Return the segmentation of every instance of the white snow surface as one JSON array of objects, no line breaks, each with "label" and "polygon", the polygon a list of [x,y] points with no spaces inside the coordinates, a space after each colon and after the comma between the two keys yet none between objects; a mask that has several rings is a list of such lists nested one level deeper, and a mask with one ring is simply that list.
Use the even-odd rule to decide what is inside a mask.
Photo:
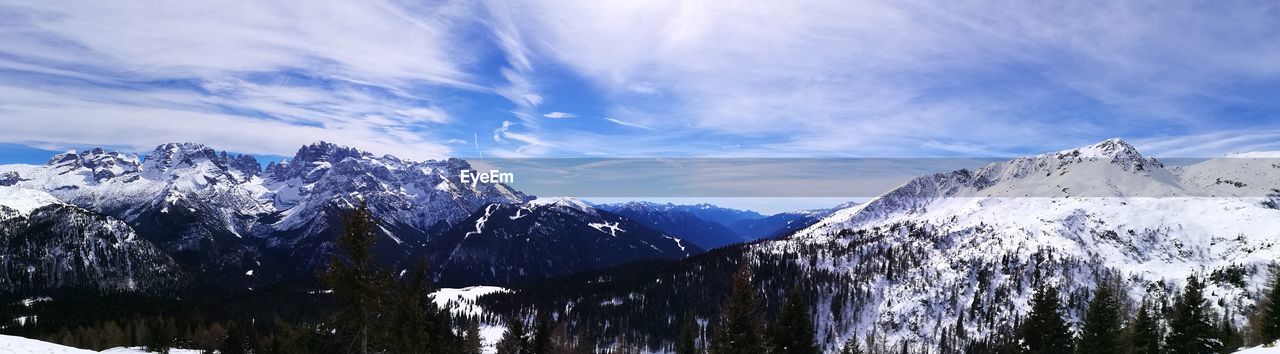
[{"label": "white snow surface", "polygon": [[1243,349],[1234,353],[1235,354],[1280,354],[1280,345],[1272,344],[1268,346],[1261,346]]},{"label": "white snow surface", "polygon": [[[0,353],[13,354],[80,354],[103,353],[136,354],[153,353],[144,350],[140,347],[120,348],[115,348],[109,349],[99,352],[71,347],[22,337],[4,335],[0,335]],[[196,354],[201,352],[198,350],[174,349],[169,353],[176,354]]]},{"label": "white snow surface", "polygon": [[39,208],[48,205],[61,203],[58,199],[46,192],[38,190],[24,188],[4,186],[0,186],[0,206],[8,207],[15,210],[21,215],[26,215]]},{"label": "white snow surface", "polygon": [[532,208],[542,207],[546,206],[572,209],[593,215],[597,213],[596,209],[589,203],[574,197],[540,197],[530,201],[526,204]]}]

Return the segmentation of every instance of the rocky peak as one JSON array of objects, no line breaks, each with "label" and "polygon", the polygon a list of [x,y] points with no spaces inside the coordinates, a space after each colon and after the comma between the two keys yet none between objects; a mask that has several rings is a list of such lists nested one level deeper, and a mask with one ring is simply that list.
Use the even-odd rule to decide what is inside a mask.
[{"label": "rocky peak", "polygon": [[144,160],[146,165],[164,170],[183,165],[194,165],[199,162],[205,160],[217,163],[220,159],[216,152],[212,149],[202,144],[192,143],[167,143],[159,146],[151,152],[147,154]]},{"label": "rocky peak", "polygon": [[[357,149],[321,141],[301,147],[289,165],[288,172],[278,176],[272,176],[281,180],[299,177],[308,183],[318,180],[334,165],[348,158],[371,158],[372,154]],[[277,167],[282,166],[278,163]]]},{"label": "rocky peak", "polygon": [[1071,162],[1092,161],[1107,161],[1124,167],[1126,171],[1146,171],[1165,167],[1162,163],[1153,158],[1145,158],[1134,146],[1119,138],[1113,138],[1095,144],[1074,149],[1061,151],[1054,154],[1047,154],[1041,156],[1052,155],[1057,159]]}]

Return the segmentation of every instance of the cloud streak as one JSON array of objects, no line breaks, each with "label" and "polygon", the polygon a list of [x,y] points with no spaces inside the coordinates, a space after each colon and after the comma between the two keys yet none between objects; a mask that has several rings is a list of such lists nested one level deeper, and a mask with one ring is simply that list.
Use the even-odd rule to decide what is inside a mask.
[{"label": "cloud streak", "polygon": [[637,128],[647,130],[654,130],[654,129],[646,126],[617,119],[608,117],[604,118],[604,119],[610,122],[620,125],[628,127]]}]

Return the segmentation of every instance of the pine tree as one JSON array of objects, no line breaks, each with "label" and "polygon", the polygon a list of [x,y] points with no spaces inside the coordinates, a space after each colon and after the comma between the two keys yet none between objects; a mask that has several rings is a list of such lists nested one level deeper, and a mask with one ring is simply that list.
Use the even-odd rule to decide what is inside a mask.
[{"label": "pine tree", "polygon": [[860,349],[856,336],[846,341],[843,345],[840,351],[840,354],[862,354],[861,347]]},{"label": "pine tree", "polygon": [[458,338],[452,331],[448,317],[428,297],[432,290],[425,260],[420,260],[397,285],[396,291],[388,293],[389,298],[386,303],[394,304],[395,309],[386,314],[391,318],[389,327],[385,330],[389,335],[388,341],[396,353],[415,354],[457,352],[454,348],[458,343]]},{"label": "pine tree", "polygon": [[1253,326],[1256,332],[1257,340],[1260,344],[1273,343],[1280,339],[1280,267],[1272,266],[1271,269],[1270,288],[1264,298],[1259,301],[1256,314],[1253,319]]},{"label": "pine tree", "polygon": [[244,354],[248,351],[245,347],[245,336],[238,323],[233,323],[228,327],[227,335],[219,349],[219,353],[226,354]]},{"label": "pine tree", "polygon": [[1233,351],[1242,347],[1243,345],[1243,338],[1240,333],[1236,329],[1232,321],[1230,311],[1228,310],[1224,312],[1220,325],[1218,338],[1222,344],[1222,348]]},{"label": "pine tree", "polygon": [[1102,354],[1123,352],[1120,343],[1120,336],[1122,317],[1119,300],[1115,296],[1111,284],[1100,284],[1095,291],[1093,299],[1087,311],[1077,349],[1078,354],[1093,353]]},{"label": "pine tree", "polygon": [[479,332],[479,320],[469,321],[464,340],[464,354],[480,354],[482,349],[482,344]]},{"label": "pine tree", "polygon": [[507,322],[508,326],[502,337],[496,345],[497,354],[528,354],[528,346],[524,337],[523,321],[518,317],[512,317]]},{"label": "pine tree", "polygon": [[551,354],[552,350],[552,334],[551,317],[549,311],[539,311],[535,319],[533,339],[529,349],[532,354]]},{"label": "pine tree", "polygon": [[751,283],[751,275],[748,261],[744,261],[742,265],[733,278],[731,293],[722,306],[720,317],[711,340],[710,350],[712,354],[764,353],[769,351],[761,314],[754,287]]},{"label": "pine tree", "polygon": [[698,335],[698,326],[693,313],[686,314],[681,326],[677,340],[675,350],[675,354],[697,354],[698,352],[696,343]]},{"label": "pine tree", "polygon": [[1190,354],[1213,353],[1222,347],[1215,329],[1210,323],[1210,318],[1203,294],[1205,285],[1197,276],[1193,275],[1188,278],[1188,282],[1183,292],[1176,303],[1174,317],[1170,322],[1170,333],[1166,349],[1171,353],[1178,354]]},{"label": "pine tree", "polygon": [[165,324],[163,320],[158,317],[147,323],[148,339],[146,347],[146,351],[164,354],[168,354],[173,344],[174,335]]},{"label": "pine tree", "polygon": [[777,322],[772,328],[773,340],[772,345],[775,353],[784,354],[817,354],[818,350],[815,341],[815,331],[806,295],[803,290],[795,289],[788,296],[787,302],[780,312]]},{"label": "pine tree", "polygon": [[1161,334],[1159,328],[1159,319],[1152,315],[1153,311],[1147,308],[1145,303],[1138,310],[1137,314],[1129,329],[1129,352],[1133,354],[1157,354],[1162,353],[1161,340]]},{"label": "pine tree", "polygon": [[1055,287],[1042,284],[1033,296],[1030,304],[1032,310],[1018,332],[1023,346],[1031,353],[1046,354],[1063,354],[1071,352],[1071,334],[1063,318],[1063,313],[1058,291]]},{"label": "pine tree", "polygon": [[332,322],[338,325],[339,335],[350,339],[355,353],[368,354],[373,346],[370,339],[375,333],[385,293],[391,282],[389,273],[381,271],[376,264],[373,253],[376,224],[366,204],[361,203],[357,208],[344,217],[344,230],[337,240],[337,244],[342,254],[332,256],[328,270],[320,277],[332,289],[337,311]]}]

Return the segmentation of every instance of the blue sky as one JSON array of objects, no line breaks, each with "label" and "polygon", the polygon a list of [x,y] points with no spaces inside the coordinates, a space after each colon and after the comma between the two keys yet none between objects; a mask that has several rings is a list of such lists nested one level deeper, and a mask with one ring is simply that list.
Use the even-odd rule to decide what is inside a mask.
[{"label": "blue sky", "polygon": [[473,1],[443,2],[375,1],[275,2],[177,1],[0,1],[0,126],[0,163],[44,161],[51,151],[100,146],[143,152],[163,142],[192,141],[235,152],[287,157],[306,142],[324,140],[412,159],[446,157],[778,157],[990,157],[1053,151],[1123,136],[1149,155],[1180,157],[1212,156],[1228,152],[1280,149],[1280,2],[780,1]]}]

